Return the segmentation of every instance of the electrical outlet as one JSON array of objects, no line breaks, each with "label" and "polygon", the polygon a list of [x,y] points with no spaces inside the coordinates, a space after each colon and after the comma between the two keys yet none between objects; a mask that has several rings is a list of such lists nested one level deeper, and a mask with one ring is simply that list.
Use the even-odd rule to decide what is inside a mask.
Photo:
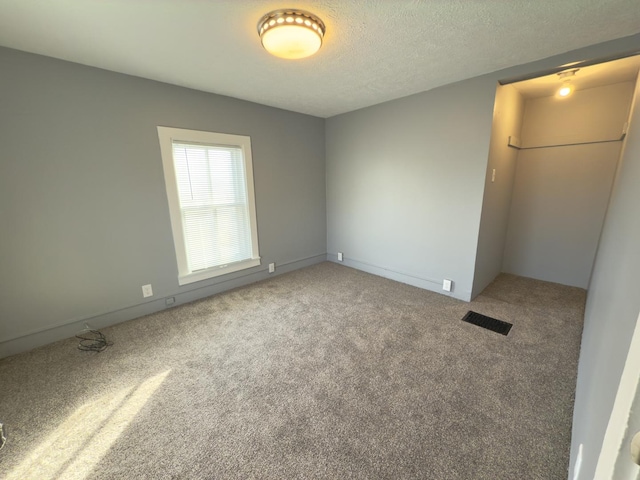
[{"label": "electrical outlet", "polygon": [[175,302],[175,297],[167,297],[165,300],[166,307],[174,304]]},{"label": "electrical outlet", "polygon": [[342,262],[343,260],[343,253],[338,251],[337,256],[338,261]]},{"label": "electrical outlet", "polygon": [[152,286],[151,284],[147,284],[142,286],[143,297],[145,298],[153,296]]},{"label": "electrical outlet", "polygon": [[452,281],[447,279],[444,279],[443,282],[443,290],[449,292],[452,290]]},{"label": "electrical outlet", "polygon": [[275,263],[271,263],[268,265],[268,269],[269,273],[274,273],[275,271]]}]

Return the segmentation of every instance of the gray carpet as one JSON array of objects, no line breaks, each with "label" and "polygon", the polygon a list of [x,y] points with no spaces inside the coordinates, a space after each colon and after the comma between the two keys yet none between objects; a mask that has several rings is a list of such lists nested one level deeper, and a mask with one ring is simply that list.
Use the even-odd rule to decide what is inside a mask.
[{"label": "gray carpet", "polygon": [[[470,304],[330,263],[324,263],[103,330],[114,346],[99,354],[78,351],[73,338],[0,361],[0,418],[8,427],[9,441],[0,454],[0,477],[10,479],[86,478],[97,479],[283,479],[305,478],[411,479],[566,479],[573,400],[585,296],[583,290],[503,274]],[[515,325],[506,337],[460,321],[469,308],[510,322]]]}]

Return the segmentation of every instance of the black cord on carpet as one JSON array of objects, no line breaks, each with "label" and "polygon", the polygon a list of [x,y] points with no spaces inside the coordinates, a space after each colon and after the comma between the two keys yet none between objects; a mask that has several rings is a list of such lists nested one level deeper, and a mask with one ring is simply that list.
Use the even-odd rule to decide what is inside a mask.
[{"label": "black cord on carpet", "polygon": [[99,330],[88,329],[76,334],[76,338],[80,339],[78,346],[78,350],[87,351],[102,352],[109,346],[113,345],[113,342],[108,342],[105,336]]}]

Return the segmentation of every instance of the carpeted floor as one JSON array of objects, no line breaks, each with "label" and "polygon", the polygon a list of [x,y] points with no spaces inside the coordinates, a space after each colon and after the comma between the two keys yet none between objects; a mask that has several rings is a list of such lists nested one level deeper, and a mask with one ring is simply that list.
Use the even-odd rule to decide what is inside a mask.
[{"label": "carpeted floor", "polygon": [[[9,441],[0,454],[0,477],[7,479],[250,479],[347,478],[370,479],[566,479],[573,401],[585,297],[583,290],[503,274],[471,304],[330,263],[324,263],[103,330],[114,345],[100,354],[77,351],[74,338],[0,361],[0,419],[7,425]],[[515,325],[506,337],[460,321],[469,309],[511,322]]]}]

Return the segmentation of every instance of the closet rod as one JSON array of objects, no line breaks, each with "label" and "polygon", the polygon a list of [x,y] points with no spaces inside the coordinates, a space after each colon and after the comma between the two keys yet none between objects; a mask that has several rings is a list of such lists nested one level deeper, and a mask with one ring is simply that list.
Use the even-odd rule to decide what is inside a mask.
[{"label": "closet rod", "polygon": [[618,139],[610,140],[605,140],[586,142],[581,142],[561,144],[547,145],[536,146],[526,147],[517,147],[513,145],[507,145],[510,147],[515,148],[519,150],[529,150],[534,149],[549,148],[569,146],[588,145],[592,144],[621,142],[624,139],[622,138]]}]

